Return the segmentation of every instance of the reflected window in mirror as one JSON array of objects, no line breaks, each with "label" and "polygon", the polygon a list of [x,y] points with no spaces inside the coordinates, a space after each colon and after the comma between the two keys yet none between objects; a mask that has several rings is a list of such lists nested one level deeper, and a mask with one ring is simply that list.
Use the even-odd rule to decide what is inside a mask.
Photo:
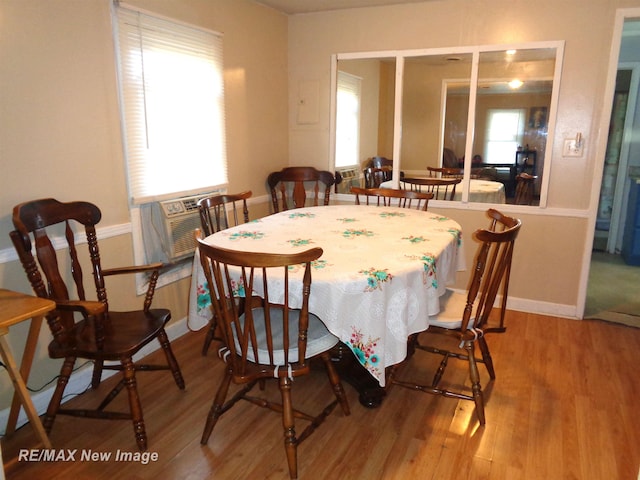
[{"label": "reflected window in mirror", "polygon": [[[337,64],[336,70],[335,141],[335,169],[341,173],[343,182],[337,186],[340,193],[349,193],[351,186],[365,187],[364,170],[372,166],[371,159],[379,157],[392,159],[393,155],[396,58],[375,58],[341,59]],[[357,120],[355,110],[355,96],[353,83],[357,83],[359,99],[357,107]]]},{"label": "reflected window in mirror", "polygon": [[342,171],[355,168],[359,163],[359,143],[361,96],[361,78],[339,70],[337,80],[336,134],[335,163],[335,168]]}]

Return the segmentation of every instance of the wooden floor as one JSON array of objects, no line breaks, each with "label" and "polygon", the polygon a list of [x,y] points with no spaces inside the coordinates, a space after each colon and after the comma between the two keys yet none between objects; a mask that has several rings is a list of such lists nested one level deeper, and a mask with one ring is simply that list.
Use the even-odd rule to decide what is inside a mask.
[{"label": "wooden floor", "polygon": [[[347,418],[337,409],[299,449],[300,479],[471,479],[522,479],[637,480],[640,461],[640,376],[637,371],[640,358],[640,329],[590,320],[580,321],[510,312],[507,333],[489,337],[498,379],[485,389],[487,425],[479,428],[471,402],[432,396],[395,387],[390,391],[381,408],[369,410],[359,405],[356,392],[346,385],[353,413]],[[220,421],[206,447],[199,444],[206,413],[223,366],[212,351],[207,358],[200,355],[203,333],[190,333],[173,343],[187,383],[187,390],[180,393],[168,374],[159,371],[139,374],[150,452],[159,458],[153,462],[115,462],[117,451],[136,452],[132,428],[127,421],[105,421],[59,417],[50,436],[55,448],[76,450],[76,461],[30,462],[11,460],[18,450],[32,447],[35,440],[29,425],[1,441],[8,479],[187,479],[288,479],[279,416],[243,402]],[[303,391],[294,400],[312,406],[317,398],[330,396],[322,370],[295,381],[293,390]],[[404,371],[407,375],[434,368],[426,353],[418,352]],[[110,461],[80,461],[80,454],[90,452],[112,455]],[[452,369],[454,383],[465,379],[465,369]],[[93,391],[71,401],[79,405],[96,396]]]}]

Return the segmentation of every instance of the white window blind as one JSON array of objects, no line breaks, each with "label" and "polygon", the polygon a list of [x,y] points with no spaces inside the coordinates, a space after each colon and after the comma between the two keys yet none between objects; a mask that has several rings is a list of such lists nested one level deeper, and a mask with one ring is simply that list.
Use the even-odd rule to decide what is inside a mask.
[{"label": "white window blind", "polygon": [[490,109],[487,114],[488,118],[486,136],[487,143],[484,162],[489,163],[513,163],[515,158],[515,153],[518,145],[521,145],[524,132],[525,109]]},{"label": "white window blind", "polygon": [[124,141],[128,173],[129,192],[134,205],[174,196],[204,192],[227,183],[222,47],[222,37],[218,34],[157,17],[119,5],[115,9],[115,32]]},{"label": "white window blind", "polygon": [[361,78],[338,70],[337,83],[337,91],[336,132],[336,141],[335,164],[336,168],[340,168],[357,165],[359,161],[359,143],[360,121],[361,91]]}]

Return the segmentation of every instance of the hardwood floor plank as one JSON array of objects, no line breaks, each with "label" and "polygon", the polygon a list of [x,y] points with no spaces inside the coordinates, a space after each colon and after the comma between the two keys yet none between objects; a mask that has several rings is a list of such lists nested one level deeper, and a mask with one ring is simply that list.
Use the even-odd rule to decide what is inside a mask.
[{"label": "hardwood floor plank", "polygon": [[[405,480],[409,478],[442,480],[457,478],[503,480],[536,479],[604,479],[637,480],[640,457],[640,417],[637,413],[640,383],[637,367],[640,349],[640,329],[595,321],[579,321],[509,311],[507,333],[487,336],[498,377],[490,384],[485,368],[479,367],[486,399],[487,426],[479,428],[472,402],[432,396],[397,387],[390,390],[380,409],[366,409],[359,404],[357,392],[345,385],[353,414],[347,418],[337,409],[299,449],[300,479],[343,480],[358,479]],[[191,332],[174,342],[174,351],[181,365],[188,388],[181,393],[166,372],[139,373],[138,379],[149,440],[149,451],[159,454],[156,462],[115,462],[116,451],[135,452],[131,422],[58,417],[50,436],[55,448],[86,450],[112,454],[110,461],[37,462],[11,461],[18,451],[37,444],[29,426],[2,440],[8,480],[40,478],[72,480],[246,479],[288,479],[280,417],[242,402],[222,418],[206,446],[200,446],[202,428],[224,366],[212,350],[207,358],[200,355],[204,332]],[[312,409],[327,398],[326,375],[320,370],[294,382],[294,401]],[[420,351],[406,365],[401,374],[430,377],[439,360]],[[96,391],[90,391],[68,402],[79,407],[101,397],[116,379],[109,379]],[[456,384],[468,383],[465,364],[451,361],[447,381]],[[125,397],[116,399],[114,407],[126,409]],[[277,387],[268,393],[278,396]]]}]

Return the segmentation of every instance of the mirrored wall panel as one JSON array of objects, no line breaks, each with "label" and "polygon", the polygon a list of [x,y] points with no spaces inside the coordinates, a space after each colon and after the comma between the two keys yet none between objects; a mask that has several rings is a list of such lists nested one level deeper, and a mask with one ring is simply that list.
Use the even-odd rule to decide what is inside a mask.
[{"label": "mirrored wall panel", "polygon": [[350,173],[349,185],[368,183],[367,168],[394,165],[394,178],[383,185],[410,188],[402,178],[429,177],[460,177],[453,201],[496,204],[513,203],[536,206],[545,204],[545,170],[548,162],[547,147],[551,141],[563,47],[561,42],[545,42],[520,48],[474,47],[452,51],[409,51],[388,55],[372,53],[370,57],[349,58],[349,54],[337,55],[335,95],[335,168]]}]

